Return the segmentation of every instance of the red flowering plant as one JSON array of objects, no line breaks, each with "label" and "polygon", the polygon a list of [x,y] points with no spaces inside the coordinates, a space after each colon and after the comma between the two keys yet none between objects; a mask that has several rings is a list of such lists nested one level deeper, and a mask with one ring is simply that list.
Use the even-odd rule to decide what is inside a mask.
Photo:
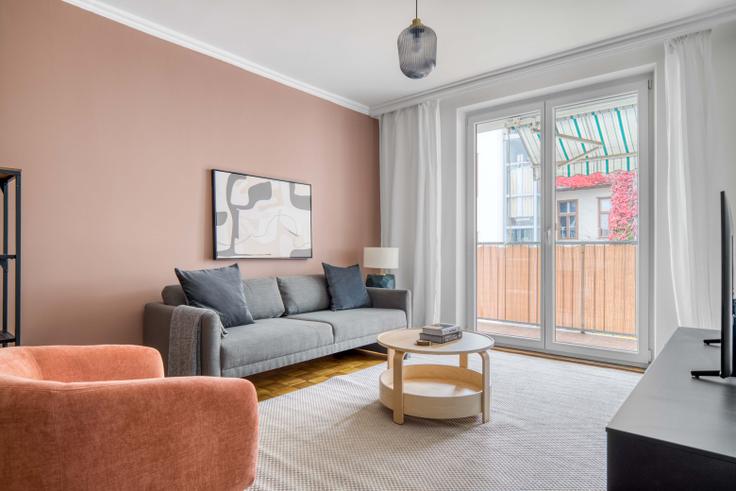
[{"label": "red flowering plant", "polygon": [[638,236],[638,177],[636,171],[625,171],[621,170],[606,174],[598,172],[589,175],[557,176],[556,181],[556,188],[579,189],[605,185],[611,185],[611,206],[608,225],[609,229],[608,239],[612,241],[619,241],[636,240]]},{"label": "red flowering plant", "polygon": [[638,236],[638,198],[637,175],[635,171],[617,171],[610,174],[612,182],[611,186],[611,209],[609,217],[609,240],[636,240]]},{"label": "red flowering plant", "polygon": [[588,188],[603,185],[607,185],[611,184],[610,180],[611,174],[605,175],[599,172],[587,175],[578,174],[567,177],[568,176],[558,176],[556,179],[556,185],[557,189],[563,188],[574,189]]}]

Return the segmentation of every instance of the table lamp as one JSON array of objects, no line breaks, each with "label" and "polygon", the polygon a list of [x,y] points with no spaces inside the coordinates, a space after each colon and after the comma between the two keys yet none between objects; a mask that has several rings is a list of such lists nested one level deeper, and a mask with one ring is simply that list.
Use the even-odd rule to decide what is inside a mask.
[{"label": "table lamp", "polygon": [[399,265],[399,249],[394,247],[364,247],[364,255],[363,268],[373,268],[381,270],[381,274],[368,274],[366,280],[366,286],[370,287],[387,288],[391,289],[395,288],[396,284],[394,275],[385,273],[385,270],[397,269]]}]

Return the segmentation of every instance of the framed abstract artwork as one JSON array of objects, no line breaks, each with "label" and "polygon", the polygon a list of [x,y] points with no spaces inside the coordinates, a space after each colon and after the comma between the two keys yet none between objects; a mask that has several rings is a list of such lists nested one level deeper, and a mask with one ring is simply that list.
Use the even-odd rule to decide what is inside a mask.
[{"label": "framed abstract artwork", "polygon": [[312,258],[312,198],[311,185],[307,184],[239,173],[216,170],[212,170],[213,228],[214,259],[263,258],[276,259]]}]

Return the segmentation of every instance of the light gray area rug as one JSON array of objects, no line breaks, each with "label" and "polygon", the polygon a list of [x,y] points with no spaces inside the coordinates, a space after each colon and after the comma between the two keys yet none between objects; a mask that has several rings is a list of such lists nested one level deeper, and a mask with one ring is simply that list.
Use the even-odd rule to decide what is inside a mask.
[{"label": "light gray area rug", "polygon": [[[260,403],[260,449],[255,490],[573,490],[606,489],[606,447],[605,426],[641,377],[635,373],[492,351],[492,418],[490,423],[480,425],[480,417],[442,421],[407,417],[403,426],[393,424],[390,412],[378,402],[378,376],[385,368],[384,364],[332,380]],[[480,359],[473,354],[470,366],[480,371]]]}]

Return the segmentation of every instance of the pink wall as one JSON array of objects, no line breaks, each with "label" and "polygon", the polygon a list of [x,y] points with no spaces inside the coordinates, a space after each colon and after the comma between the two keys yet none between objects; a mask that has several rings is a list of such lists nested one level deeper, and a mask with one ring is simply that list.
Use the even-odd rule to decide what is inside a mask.
[{"label": "pink wall", "polygon": [[321,272],[321,261],[344,264],[360,261],[362,247],[379,243],[378,166],[378,122],[366,116],[128,28],[56,0],[3,0],[0,4],[0,163],[23,168],[24,344],[140,343],[143,304],[158,299],[162,285],[175,282],[173,267],[196,268],[223,266],[230,262],[211,260],[210,173],[212,167],[308,182],[313,185],[313,260],[245,260],[238,262],[245,276]]}]

